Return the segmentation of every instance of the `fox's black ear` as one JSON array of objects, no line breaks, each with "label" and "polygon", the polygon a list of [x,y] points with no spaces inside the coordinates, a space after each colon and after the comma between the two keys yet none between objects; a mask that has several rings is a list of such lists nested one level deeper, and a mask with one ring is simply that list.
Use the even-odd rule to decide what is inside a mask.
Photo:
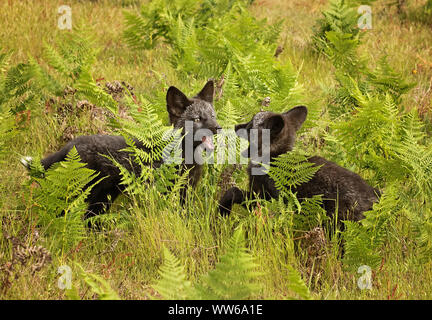
[{"label": "fox's black ear", "polygon": [[210,103],[213,103],[214,89],[214,80],[212,79],[210,79],[205,85],[202,90],[198,93],[197,97],[200,98],[200,99]]},{"label": "fox's black ear", "polygon": [[167,106],[167,110],[169,114],[171,124],[175,124],[177,120],[182,114],[188,106],[194,103],[186,97],[180,90],[173,86],[171,86],[167,92],[166,98]]},{"label": "fox's black ear", "polygon": [[307,107],[303,106],[296,106],[290,110],[284,113],[284,114],[290,122],[294,127],[295,131],[298,131],[306,119],[307,115]]},{"label": "fox's black ear", "polygon": [[273,137],[277,135],[281,132],[285,125],[285,121],[283,116],[279,114],[275,114],[265,120],[263,124],[263,128],[268,129],[270,129],[271,136]]}]

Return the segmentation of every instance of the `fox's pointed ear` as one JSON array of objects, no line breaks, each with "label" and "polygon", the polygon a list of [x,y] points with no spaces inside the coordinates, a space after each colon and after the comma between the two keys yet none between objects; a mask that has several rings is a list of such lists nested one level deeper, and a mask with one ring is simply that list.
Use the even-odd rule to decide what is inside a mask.
[{"label": "fox's pointed ear", "polygon": [[210,79],[205,85],[202,90],[198,93],[197,97],[200,98],[200,99],[210,103],[213,103],[214,91],[214,80],[212,79]]},{"label": "fox's pointed ear", "polygon": [[247,127],[250,123],[250,122],[246,123],[240,124],[235,125],[235,131],[238,131],[240,129],[246,129]]},{"label": "fox's pointed ear", "polygon": [[306,119],[307,115],[307,107],[303,106],[297,106],[284,113],[287,119],[293,126],[296,132],[299,130]]},{"label": "fox's pointed ear", "polygon": [[166,98],[167,106],[167,110],[169,114],[171,124],[175,124],[178,119],[189,105],[191,105],[193,102],[186,97],[180,90],[173,86],[171,86],[167,92]]},{"label": "fox's pointed ear", "polygon": [[281,132],[285,125],[285,121],[283,116],[279,114],[275,114],[265,120],[263,124],[263,128],[271,130],[270,131],[270,133],[272,137],[276,136],[277,135]]}]

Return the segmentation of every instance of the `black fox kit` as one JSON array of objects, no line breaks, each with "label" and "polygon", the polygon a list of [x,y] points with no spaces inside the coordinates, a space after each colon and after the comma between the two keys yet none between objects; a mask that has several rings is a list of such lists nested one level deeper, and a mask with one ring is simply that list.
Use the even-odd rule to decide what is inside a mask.
[{"label": "black fox kit", "polygon": [[[294,191],[299,199],[312,197],[314,195],[323,195],[323,207],[331,217],[337,208],[338,214],[338,220],[348,220],[357,221],[364,218],[363,212],[372,209],[373,203],[377,201],[377,191],[366,183],[360,176],[321,157],[313,156],[308,161],[322,166],[315,174],[311,180],[297,187]],[[270,129],[270,142],[269,151],[271,159],[292,150],[296,137],[296,133],[301,127],[307,116],[307,108],[303,106],[297,106],[287,112],[280,114],[269,112],[258,112],[249,123],[236,125],[235,129],[238,135],[240,129],[244,129],[248,138],[250,129],[258,129],[258,153],[261,157],[262,149],[260,135],[262,129]],[[249,179],[249,191],[247,192],[235,187],[230,188],[220,200],[219,207],[221,214],[229,214],[234,203],[240,204],[255,193],[260,197],[266,199],[277,198],[279,194],[274,182],[268,175],[255,175],[251,173],[255,165],[251,161],[248,167]]]},{"label": "black fox kit", "polygon": [[[92,188],[87,200],[88,208],[85,218],[97,215],[108,209],[111,203],[120,193],[125,188],[120,184],[121,178],[119,169],[105,155],[109,155],[126,168],[139,174],[141,169],[138,164],[131,160],[131,153],[122,150],[128,146],[123,136],[101,135],[92,135],[90,136],[80,136],[66,144],[62,149],[44,158],[41,162],[45,170],[52,166],[55,162],[63,161],[70,150],[75,146],[83,163],[87,163],[87,167],[100,173],[96,179],[105,178]],[[183,137],[188,135],[184,128],[188,120],[192,125],[194,132],[199,129],[206,129],[207,136],[203,136],[202,141],[193,141],[193,152],[201,143],[208,149],[212,149],[212,135],[220,128],[216,120],[213,105],[214,81],[210,80],[196,96],[189,99],[178,89],[174,87],[169,88],[166,95],[167,107],[171,124],[177,129],[182,130]],[[189,174],[189,186],[195,187],[201,175],[201,166],[193,161],[183,166],[190,170]],[[138,140],[134,138],[135,146],[146,151],[150,151]],[[20,160],[26,167],[30,168],[31,157],[26,157]],[[153,164],[154,167],[158,167],[162,164],[162,160]],[[185,194],[183,190],[181,199],[183,203]],[[185,154],[183,149],[183,160]]]}]

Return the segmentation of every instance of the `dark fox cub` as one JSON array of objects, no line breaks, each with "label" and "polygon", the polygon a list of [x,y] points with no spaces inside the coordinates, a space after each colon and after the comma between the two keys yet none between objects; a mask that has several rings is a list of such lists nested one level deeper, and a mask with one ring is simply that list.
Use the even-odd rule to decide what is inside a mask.
[{"label": "dark fox cub", "polygon": [[[88,209],[84,218],[88,218],[102,213],[110,207],[111,203],[125,188],[120,184],[121,178],[119,169],[105,155],[110,156],[130,171],[140,174],[141,170],[140,166],[134,162],[130,153],[122,150],[128,146],[123,136],[101,135],[92,135],[90,136],[80,136],[66,144],[62,149],[44,158],[41,162],[45,170],[49,168],[56,162],[63,161],[70,150],[75,146],[83,163],[87,163],[87,167],[100,173],[96,179],[105,178],[93,187],[87,199]],[[202,144],[209,149],[213,147],[211,135],[217,132],[220,128],[216,120],[213,105],[214,84],[213,80],[209,80],[201,91],[195,97],[188,99],[178,88],[170,87],[167,92],[166,99],[170,122],[177,129],[182,129],[182,134],[187,136],[184,125],[189,121],[193,123],[192,130],[205,129],[209,133],[198,142],[193,141],[193,151]],[[192,161],[190,164],[183,165],[189,170],[189,186],[195,187],[201,175],[201,166]],[[150,151],[138,140],[134,138],[135,146],[145,151]],[[26,167],[30,168],[31,157],[26,157],[20,160]],[[153,163],[153,167],[159,167],[163,161]],[[186,194],[183,190],[182,197]],[[183,159],[185,153],[183,149]]]},{"label": "dark fox cub", "polygon": [[[373,203],[377,201],[377,191],[366,183],[360,176],[321,157],[315,156],[307,160],[318,165],[322,165],[311,180],[297,187],[294,191],[299,199],[311,197],[315,195],[323,195],[323,206],[329,216],[333,216],[337,207],[338,220],[348,220],[357,221],[364,218],[363,212],[372,209]],[[239,136],[240,129],[245,129],[247,138],[249,138],[250,129],[258,129],[258,144],[257,149],[260,157],[263,149],[261,145],[260,132],[264,129],[270,129],[270,145],[268,150],[271,159],[292,150],[296,137],[296,133],[301,127],[307,116],[307,108],[303,106],[297,106],[287,112],[280,114],[269,112],[258,112],[249,123],[239,124],[234,128]],[[279,193],[274,182],[268,175],[252,175],[252,169],[257,166],[251,160],[248,167],[249,181],[249,191],[247,192],[235,187],[230,188],[220,200],[219,209],[222,215],[229,214],[234,203],[240,204],[245,201],[247,197],[251,198],[255,194],[264,199],[278,198]]]}]

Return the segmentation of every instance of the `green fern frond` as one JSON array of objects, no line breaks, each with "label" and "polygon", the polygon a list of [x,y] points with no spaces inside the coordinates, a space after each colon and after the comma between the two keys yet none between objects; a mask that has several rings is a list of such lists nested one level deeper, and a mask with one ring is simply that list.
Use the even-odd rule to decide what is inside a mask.
[{"label": "green fern frond", "polygon": [[235,125],[239,122],[240,116],[239,112],[232,103],[228,100],[226,102],[218,113],[218,120],[223,128],[232,129],[233,129]]},{"label": "green fern frond", "polygon": [[171,254],[168,249],[164,248],[164,264],[159,271],[161,278],[153,288],[165,299],[210,299],[214,300],[223,299],[245,299],[254,297],[261,288],[256,278],[261,274],[256,271],[257,265],[254,261],[254,259],[247,251],[244,245],[244,236],[242,230],[238,229],[229,241],[227,251],[216,265],[215,269],[210,271],[202,277],[200,283],[194,286],[186,279],[186,274],[184,268],[180,263],[178,259]]},{"label": "green fern frond", "polygon": [[279,156],[273,160],[269,170],[268,169],[268,174],[272,179],[279,190],[290,194],[291,189],[310,180],[319,169],[320,167],[309,161],[307,156],[299,152],[288,152]]},{"label": "green fern frond", "polygon": [[10,51],[3,52],[0,47],[0,77],[6,71],[8,66],[9,66],[9,62],[12,55],[12,52]]},{"label": "green fern frond", "polygon": [[340,33],[333,31],[327,31],[326,34],[326,39],[328,40],[328,44],[323,49],[324,53],[335,66],[337,68],[339,68],[345,72],[348,72],[348,74],[353,75],[361,69],[358,65],[365,63],[360,60],[357,54],[357,50],[360,43],[358,36],[353,38],[351,34]]},{"label": "green fern frond", "polygon": [[357,21],[359,16],[353,4],[345,0],[330,0],[328,9],[322,12],[323,17],[318,21],[314,27],[314,34],[312,38],[314,47],[318,52],[323,51],[328,44],[329,39],[326,33],[346,34],[348,39],[350,38],[354,38],[359,34],[359,30],[357,27]]},{"label": "green fern frond", "polygon": [[164,252],[164,263],[159,272],[161,278],[153,287],[164,299],[179,300],[184,300],[190,298],[192,295],[193,289],[190,282],[186,280],[186,274],[184,268],[180,263],[180,262],[168,249],[164,247],[163,254]]},{"label": "green fern frond", "polygon": [[295,296],[291,298],[295,299],[299,298],[303,300],[311,300],[312,298],[309,289],[306,285],[301,277],[300,273],[293,267],[289,265],[287,266],[288,272],[288,289],[295,294]]},{"label": "green fern frond", "polygon": [[98,275],[84,271],[83,267],[79,263],[75,263],[79,270],[79,275],[82,280],[90,287],[92,292],[97,295],[99,300],[120,300],[119,295],[115,292],[107,281]]},{"label": "green fern frond", "polygon": [[44,58],[50,66],[56,70],[61,74],[67,77],[72,77],[72,67],[68,63],[58,52],[54,47],[45,42],[44,42],[43,46],[44,50]]},{"label": "green fern frond", "polygon": [[30,71],[35,83],[39,89],[42,94],[46,97],[52,94],[59,96],[63,93],[63,89],[66,83],[56,79],[47,72],[36,60],[36,59],[30,56],[29,61]]},{"label": "green fern frond", "polygon": [[[142,162],[140,157],[134,157],[134,151],[136,155],[136,150],[130,152],[131,157],[129,166],[125,167],[114,158],[108,155],[106,157],[113,162],[114,165],[119,169],[119,173],[121,178],[119,184],[126,186],[124,191],[130,195],[141,195],[147,191],[148,189],[147,185],[153,180],[153,175],[151,169],[147,164]],[[138,168],[135,170],[130,170],[130,168]],[[133,148],[133,144],[129,145]],[[131,163],[135,161],[135,164]],[[128,143],[133,143],[129,141]]]},{"label": "green fern frond", "polygon": [[368,231],[356,222],[346,221],[345,224],[345,230],[343,234],[345,241],[345,245],[344,265],[348,270],[355,271],[362,265],[366,265],[372,268],[372,269],[378,267],[382,259],[381,255],[377,247],[371,245],[371,240]]},{"label": "green fern frond", "polygon": [[[181,161],[181,150],[178,146],[181,141],[181,133],[172,131],[172,127],[164,126],[162,121],[156,113],[153,104],[141,96],[132,98],[126,95],[126,101],[129,108],[129,113],[134,121],[118,118],[113,125],[122,132],[128,146],[123,151],[127,152],[130,156],[130,164],[126,166],[122,165],[114,158],[107,156],[120,171],[121,180],[120,184],[125,186],[125,191],[131,195],[143,197],[143,199],[150,188],[147,186],[154,184],[155,189],[150,189],[161,194],[167,194],[172,198],[176,194],[187,181],[187,170],[180,175],[178,165]],[[175,157],[173,163],[163,163],[165,158],[169,156]]]},{"label": "green fern frond", "polygon": [[401,168],[405,169],[404,172],[408,174],[417,186],[416,191],[413,195],[420,201],[424,201],[432,196],[432,182],[430,178],[432,174],[432,146],[424,146],[417,143],[416,138],[412,136],[410,132],[406,132],[405,139],[401,142],[393,144],[394,148],[395,156],[400,162]]},{"label": "green fern frond", "polygon": [[398,101],[401,96],[406,93],[414,87],[416,83],[410,83],[404,79],[401,73],[395,72],[391,67],[387,61],[386,57],[384,55],[378,62],[377,68],[373,71],[368,73],[368,81],[376,87],[378,92],[385,94],[387,93],[391,94],[394,100]]},{"label": "green fern frond", "polygon": [[8,144],[12,138],[16,133],[15,120],[9,110],[2,110],[0,104],[0,163],[4,162],[3,161],[3,156],[9,153]]},{"label": "green fern frond", "polygon": [[[301,104],[303,101],[304,88],[298,83],[298,72],[295,71],[291,63],[287,63],[276,67],[272,74],[272,77],[269,77],[269,83],[271,102],[271,108],[276,112],[283,112],[287,110],[287,106],[293,106]],[[310,115],[307,117],[310,118]]]},{"label": "green fern frond", "polygon": [[8,69],[4,82],[4,92],[5,96],[10,97],[14,96],[16,97],[20,96],[29,91],[30,87],[31,73],[31,69],[29,64],[20,63]]},{"label": "green fern frond", "polygon": [[[149,49],[154,47],[156,43],[155,39],[159,38],[157,33],[149,33],[149,23],[144,17],[127,11],[123,11],[125,23],[127,27],[123,32],[123,36],[126,42],[131,48],[138,49]],[[154,21],[158,21],[155,18]]]},{"label": "green fern frond", "polygon": [[156,189],[159,193],[163,195],[167,195],[171,200],[175,200],[176,196],[180,193],[181,189],[187,185],[188,181],[188,177],[190,169],[179,173],[179,169],[178,165],[172,164],[163,164],[158,168],[154,171],[154,177]]},{"label": "green fern frond", "polygon": [[346,162],[352,164],[357,164],[360,168],[372,170],[375,176],[375,180],[381,180],[389,174],[388,169],[395,167],[394,158],[394,151],[391,145],[391,141],[399,141],[398,135],[401,125],[399,112],[396,105],[390,95],[384,97],[380,96],[374,96],[364,95],[355,85],[355,90],[350,94],[356,101],[358,105],[353,114],[347,121],[336,122],[332,124],[333,134],[341,143],[340,147],[345,151],[346,157]]},{"label": "green fern frond", "polygon": [[171,127],[163,125],[162,121],[157,114],[153,105],[142,96],[137,96],[137,103],[131,97],[126,97],[127,104],[130,108],[130,114],[135,121],[126,120],[121,118],[117,120],[117,126],[119,126],[124,134],[130,138],[135,138],[142,144],[144,148],[135,149],[136,153],[144,163],[149,163],[161,160],[163,149],[172,141],[166,136]]},{"label": "green fern frond", "polygon": [[76,27],[69,33],[62,34],[60,40],[56,42],[55,47],[44,41],[44,59],[48,66],[58,72],[63,78],[73,82],[80,77],[81,72],[85,70],[89,70],[96,60],[97,49],[95,47],[95,41],[91,30],[83,25]]},{"label": "green fern frond", "polygon": [[378,267],[382,259],[380,249],[388,238],[394,227],[394,223],[400,213],[402,203],[398,195],[399,186],[395,184],[387,187],[379,202],[373,205],[373,210],[362,213],[366,216],[360,223],[345,221],[346,230],[342,233],[345,240],[345,244],[344,265],[351,270],[355,270],[362,265],[367,265],[372,268]]},{"label": "green fern frond", "polygon": [[88,70],[81,70],[80,76],[77,80],[75,84],[75,88],[77,89],[79,94],[86,98],[92,103],[99,106],[103,107],[110,111],[114,115],[118,113],[118,107],[117,103],[112,96],[103,90],[95,81]]},{"label": "green fern frond", "polygon": [[254,260],[255,260],[247,251],[244,244],[244,236],[242,230],[238,228],[230,240],[228,246],[227,252],[220,259],[215,268],[206,275],[202,277],[200,284],[196,286],[198,296],[202,299],[219,300],[228,300],[233,299],[238,300],[250,298],[254,297],[260,290],[260,286],[257,280],[260,273],[256,272],[257,265]]},{"label": "green fern frond", "polygon": [[86,237],[86,227],[82,218],[87,209],[86,199],[93,187],[103,179],[98,180],[95,171],[87,168],[85,163],[80,162],[80,157],[74,146],[68,154],[65,160],[54,165],[44,173],[44,178],[33,178],[38,182],[40,186],[35,195],[35,200],[39,214],[39,223],[48,230],[54,237],[58,238],[58,243],[63,249],[75,245],[81,240]]}]

